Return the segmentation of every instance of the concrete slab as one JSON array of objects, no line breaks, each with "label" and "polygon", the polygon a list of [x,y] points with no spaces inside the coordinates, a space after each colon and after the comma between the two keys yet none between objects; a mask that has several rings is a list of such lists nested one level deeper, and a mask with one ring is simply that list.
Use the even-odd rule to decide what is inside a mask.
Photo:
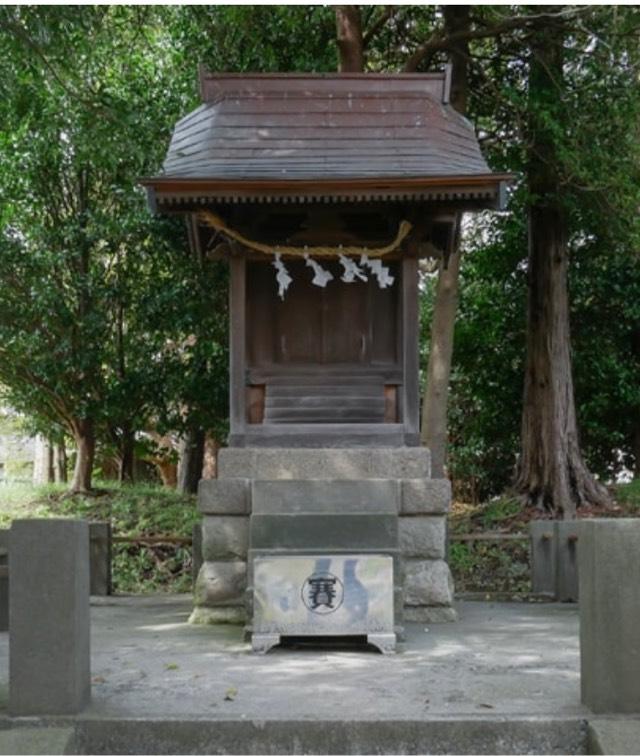
[{"label": "concrete slab", "polygon": [[437,715],[495,714],[501,716],[582,716],[586,711],[579,702],[578,609],[572,605],[467,603],[456,605],[461,620],[457,624],[432,626],[408,624],[407,641],[396,656],[384,657],[373,652],[343,651],[276,650],[264,658],[252,654],[238,626],[201,627],[186,624],[192,603],[190,597],[167,597],[94,599],[92,609],[92,646],[93,714],[119,717],[170,716],[277,719],[310,718],[420,718]]},{"label": "concrete slab", "polygon": [[105,754],[339,754],[563,754],[584,754],[584,725],[576,720],[555,720],[543,722],[535,718],[516,720],[480,718],[476,719],[428,720],[285,720],[142,720],[119,721],[117,727],[107,720],[80,720],[77,729],[76,753]]},{"label": "concrete slab", "polygon": [[[576,606],[556,604],[509,604],[458,602],[459,623],[448,625],[408,624],[407,641],[393,657],[365,651],[282,649],[263,657],[252,654],[239,626],[192,626],[186,623],[191,609],[191,596],[95,597],[92,601],[92,705],[74,718],[34,719],[32,724],[74,727],[76,735],[73,745],[75,753],[490,753],[586,753],[588,712],[579,703],[578,615]],[[8,637],[0,635],[0,730],[26,724],[29,720],[6,717]]]},{"label": "concrete slab", "polygon": [[640,719],[610,718],[599,718],[589,722],[588,735],[588,753],[604,756],[612,756],[616,755],[631,756],[640,752]]},{"label": "concrete slab", "polygon": [[9,756],[36,755],[43,754],[50,755],[74,753],[75,728],[71,727],[48,727],[22,727],[6,730],[0,730],[0,754]]},{"label": "concrete slab", "polygon": [[[579,702],[578,608],[572,605],[536,604],[457,603],[460,622],[449,625],[408,624],[406,642],[393,657],[359,650],[278,649],[265,656],[252,655],[239,627],[187,625],[191,596],[95,597],[92,601],[92,704],[74,719],[79,753],[585,753],[587,711]],[[0,715],[6,711],[7,653],[6,636],[0,636]],[[0,716],[0,728],[12,724]]]}]

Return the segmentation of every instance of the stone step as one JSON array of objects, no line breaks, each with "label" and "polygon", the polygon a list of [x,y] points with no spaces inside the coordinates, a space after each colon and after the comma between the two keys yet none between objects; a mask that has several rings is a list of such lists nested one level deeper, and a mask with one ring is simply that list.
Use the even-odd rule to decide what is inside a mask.
[{"label": "stone step", "polygon": [[220,450],[218,457],[218,478],[249,478],[255,480],[299,479],[333,479],[352,480],[385,478],[390,479],[422,479],[430,477],[430,458],[428,449],[421,447],[377,448],[331,448],[313,449],[291,448],[225,448]]},{"label": "stone step", "polygon": [[55,727],[19,727],[7,729],[0,729],[0,755],[13,754],[17,756],[26,755],[49,754],[51,755],[77,753],[73,746],[75,736],[73,727]]},{"label": "stone step", "polygon": [[250,548],[315,549],[324,552],[348,549],[355,552],[362,548],[382,550],[398,548],[398,517],[394,514],[364,514],[352,513],[314,514],[252,514],[250,521]]},{"label": "stone step", "polygon": [[319,480],[296,480],[254,481],[252,485],[252,514],[279,514],[288,515],[319,514],[381,514],[396,515],[399,508],[400,486],[397,480],[382,479],[370,480]]},{"label": "stone step", "polygon": [[179,753],[202,754],[220,753],[231,754],[396,754],[400,753],[439,754],[511,754],[524,753],[547,754],[585,754],[585,734],[581,717],[572,718],[477,715],[465,717],[434,717],[427,714],[422,718],[368,718],[357,698],[344,700],[339,717],[275,718],[269,715],[270,707],[269,696],[262,691],[264,714],[259,717],[235,715],[231,705],[227,716],[207,719],[182,718],[104,718],[88,717],[76,724],[82,753],[103,754],[174,754]]},{"label": "stone step", "polygon": [[[248,515],[252,509],[252,486],[250,480],[243,478],[200,480],[198,495],[198,508],[201,513],[212,515]],[[451,489],[449,481],[445,479],[405,479],[400,482],[401,491],[399,507],[400,514],[406,515],[445,514],[448,510],[451,497]],[[340,479],[329,480],[325,477],[324,482],[345,483],[344,497],[338,486],[324,494],[326,502],[330,496],[369,503],[384,498],[391,499],[398,480],[369,478],[371,489],[360,485],[368,480],[351,481]],[[279,484],[284,482],[294,484],[293,480],[281,481],[257,481],[265,492],[269,485],[290,503],[289,506],[294,507],[297,495],[294,485],[277,488]],[[357,487],[349,489],[348,484],[357,483]],[[306,480],[310,485],[320,481]]]},{"label": "stone step", "polygon": [[625,756],[640,753],[640,717],[624,718],[597,718],[590,721],[588,729],[588,744],[587,753],[602,756],[612,756],[616,755]]}]

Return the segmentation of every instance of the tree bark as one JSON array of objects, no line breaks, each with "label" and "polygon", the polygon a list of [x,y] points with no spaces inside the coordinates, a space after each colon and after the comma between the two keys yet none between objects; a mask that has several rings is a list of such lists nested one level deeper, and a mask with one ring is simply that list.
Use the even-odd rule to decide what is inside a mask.
[{"label": "tree bark", "polygon": [[54,479],[56,483],[68,483],[67,466],[67,458],[65,444],[63,440],[62,442],[56,444],[54,448]]},{"label": "tree bark", "polygon": [[364,47],[360,7],[356,5],[340,5],[334,7],[336,20],[339,72],[364,72]]},{"label": "tree bark", "polygon": [[[432,319],[430,349],[422,411],[422,443],[430,449],[432,477],[445,477],[447,446],[447,417],[449,385],[453,351],[455,319],[458,305],[460,256],[459,239],[455,238],[446,268],[442,260],[440,264]],[[456,237],[459,237],[459,218],[456,223]]]},{"label": "tree bark", "polygon": [[634,457],[633,476],[635,480],[640,480],[640,419],[637,426],[634,431],[632,445],[632,452]]},{"label": "tree bark", "polygon": [[529,191],[528,315],[526,363],[521,438],[521,454],[517,465],[515,487],[528,503],[563,519],[574,519],[577,508],[583,505],[605,505],[610,502],[606,489],[595,480],[586,467],[580,450],[575,410],[570,347],[569,309],[567,283],[568,258],[567,221],[559,186],[558,158],[552,121],[562,101],[563,53],[565,31],[561,20],[536,25],[531,36],[531,59],[529,77],[529,154],[527,167]]},{"label": "tree bark", "polygon": [[[461,255],[460,242],[461,215],[456,220],[452,248],[448,257],[443,255],[439,267],[431,330],[430,350],[422,412],[422,424],[421,435],[422,443],[431,450],[432,476],[444,478],[447,452],[447,419],[449,384],[453,352],[455,322],[458,303],[460,259]],[[451,105],[464,115],[467,106],[469,49],[467,41],[459,41],[452,44],[451,49],[452,78],[451,85]],[[443,6],[445,36],[462,34],[470,30],[470,6]]]},{"label": "tree bark", "polygon": [[53,456],[53,449],[49,440],[40,434],[35,437],[34,448],[34,460],[32,481],[34,485],[45,485],[54,481]]},{"label": "tree bark", "polygon": [[177,489],[177,466],[175,463],[165,459],[157,458],[153,463],[156,467],[161,479],[163,487],[174,489]]},{"label": "tree bark", "polygon": [[123,427],[121,432],[118,467],[118,480],[122,483],[134,483],[134,458],[135,438],[134,434],[129,427]]},{"label": "tree bark", "polygon": [[205,434],[202,429],[192,429],[188,431],[183,443],[182,453],[178,467],[178,474],[177,489],[182,493],[189,493],[193,494],[197,493],[198,484],[202,476],[202,472],[204,460],[204,454]]},{"label": "tree bark", "polygon": [[204,452],[204,460],[202,474],[202,479],[213,479],[217,478],[217,463],[218,453],[221,447],[221,445],[218,439],[211,435],[207,435],[205,439]]},{"label": "tree bark", "polygon": [[90,492],[92,488],[92,480],[93,466],[95,454],[95,433],[93,421],[86,418],[77,420],[74,424],[73,433],[76,446],[76,459],[73,477],[71,482],[70,493],[83,493]]},{"label": "tree bark", "polygon": [[[633,475],[634,479],[640,479],[640,409],[636,409],[635,415],[634,426],[632,431],[631,450],[633,457]],[[632,336],[632,352],[640,366],[640,328],[633,331]]]}]

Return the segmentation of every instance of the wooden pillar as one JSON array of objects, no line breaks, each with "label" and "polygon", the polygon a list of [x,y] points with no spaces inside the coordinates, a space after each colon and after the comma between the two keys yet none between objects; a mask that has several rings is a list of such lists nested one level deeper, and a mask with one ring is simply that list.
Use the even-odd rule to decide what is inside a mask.
[{"label": "wooden pillar", "polygon": [[402,262],[402,344],[403,366],[403,392],[402,401],[404,430],[406,443],[411,445],[419,443],[419,312],[418,289],[418,259],[413,256],[404,256]]},{"label": "wooden pillar", "polygon": [[230,258],[230,421],[230,431],[229,446],[243,446],[246,426],[246,260],[243,256],[237,255]]}]

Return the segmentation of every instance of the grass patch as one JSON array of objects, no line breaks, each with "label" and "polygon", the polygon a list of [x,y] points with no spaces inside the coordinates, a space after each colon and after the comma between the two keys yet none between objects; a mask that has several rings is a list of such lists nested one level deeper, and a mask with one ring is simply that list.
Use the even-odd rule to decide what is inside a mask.
[{"label": "grass patch", "polygon": [[[449,550],[449,561],[455,583],[456,591],[514,594],[514,595],[530,593],[530,553],[528,540],[506,541],[459,541],[451,540]],[[527,533],[530,520],[540,515],[534,509],[526,508],[515,497],[503,496],[478,505],[454,501],[449,519],[449,535],[469,534],[482,532]],[[613,509],[589,509],[582,512],[583,517],[640,517],[640,479],[617,485],[612,490],[615,502]]]},{"label": "grass patch", "polygon": [[627,483],[616,486],[615,493],[616,498],[619,505],[623,510],[626,516],[640,516],[640,479],[636,479]]},{"label": "grass patch", "polygon": [[449,562],[457,592],[486,592],[517,595],[531,593],[529,542],[524,541],[491,542],[483,541],[451,542],[449,549]]},{"label": "grass patch", "polygon": [[[110,521],[114,536],[138,536],[165,535],[191,537],[193,525],[199,521],[195,497],[152,485],[120,485],[112,483],[97,487],[98,496],[78,496],[63,498],[67,488],[61,484],[37,487],[21,484],[0,486],[0,527],[7,528],[13,519],[59,517],[82,518],[91,521]],[[114,591],[120,593],[177,592],[190,590],[192,583],[191,573],[192,561],[191,547],[173,544],[159,544],[149,545],[114,543],[112,564]]]}]

